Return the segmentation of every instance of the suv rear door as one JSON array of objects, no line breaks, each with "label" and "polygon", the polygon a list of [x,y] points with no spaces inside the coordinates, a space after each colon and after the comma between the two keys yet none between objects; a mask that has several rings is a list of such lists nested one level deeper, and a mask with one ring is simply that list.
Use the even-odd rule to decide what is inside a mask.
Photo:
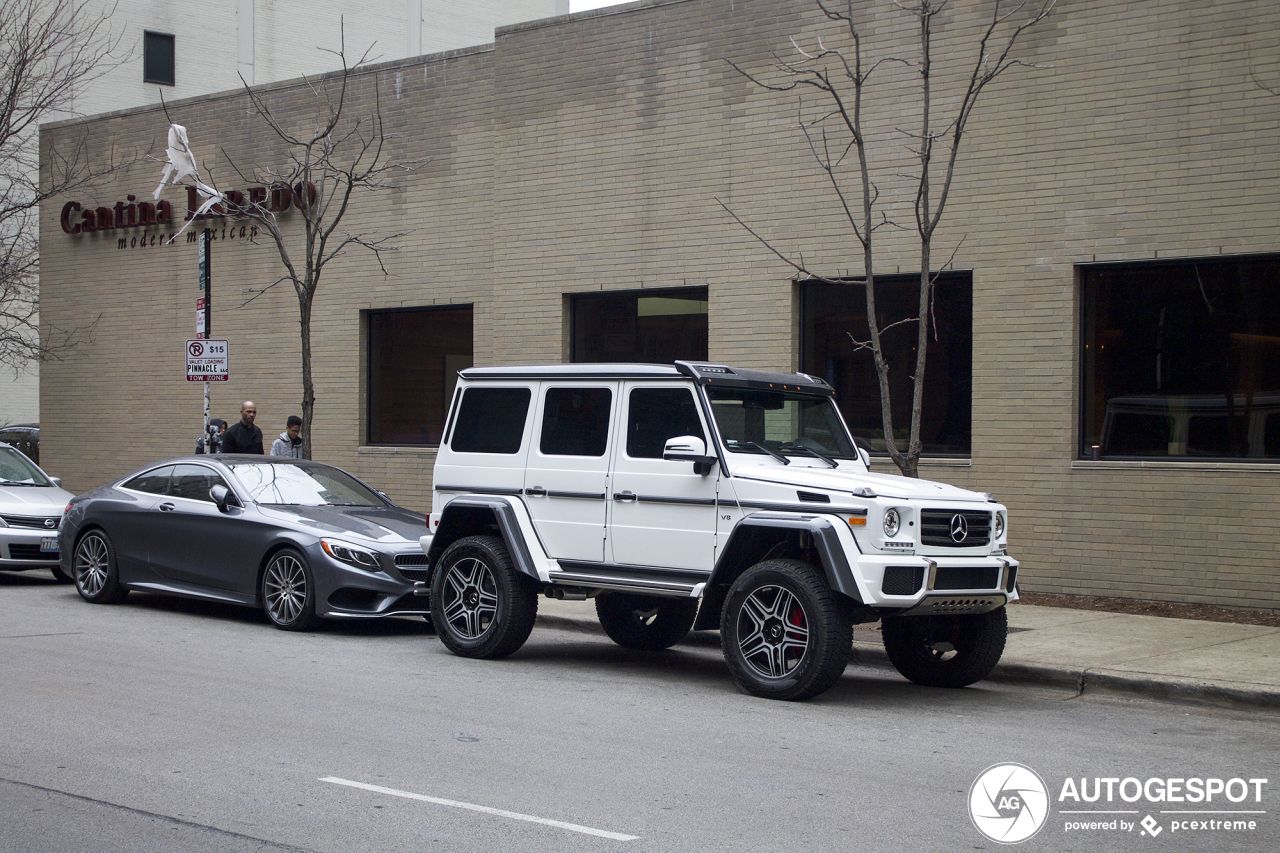
[{"label": "suv rear door", "polygon": [[604,558],[608,465],[613,441],[611,437],[617,382],[544,382],[539,390],[537,417],[526,467],[524,485],[525,503],[547,554],[556,559],[602,562]]}]

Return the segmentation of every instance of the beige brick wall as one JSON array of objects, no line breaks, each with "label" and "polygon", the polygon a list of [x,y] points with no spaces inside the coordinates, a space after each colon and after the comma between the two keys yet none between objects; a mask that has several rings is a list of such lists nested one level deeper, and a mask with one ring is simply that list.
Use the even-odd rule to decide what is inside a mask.
[{"label": "beige brick wall", "polygon": [[[830,29],[804,0],[687,0],[651,3],[499,30],[494,48],[387,65],[378,74],[400,157],[431,159],[404,178],[404,189],[356,209],[351,227],[405,233],[385,280],[369,260],[353,254],[333,267],[316,310],[317,457],[346,466],[410,506],[427,508],[432,451],[364,448],[360,310],[415,305],[474,303],[477,364],[563,359],[566,293],[697,284],[710,288],[710,357],[750,367],[794,369],[797,320],[789,269],[735,225],[715,201],[719,198],[783,249],[824,270],[860,272],[860,253],[795,129],[795,96],[760,92],[735,73],[725,58],[763,75],[791,36],[809,46]],[[973,455],[970,467],[926,466],[924,475],[997,493],[1012,509],[1011,540],[1026,589],[1280,607],[1276,541],[1280,536],[1280,468],[1181,464],[1118,468],[1074,462],[1077,427],[1077,265],[1092,261],[1277,251],[1279,102],[1249,78],[1280,85],[1280,66],[1260,39],[1280,26],[1280,9],[1262,2],[1116,4],[1099,0],[1065,0],[1051,20],[1027,40],[1020,55],[1045,68],[1013,70],[986,95],[970,128],[950,208],[934,254],[974,273]],[[54,202],[45,210],[45,322],[71,326],[100,315],[93,345],[43,371],[44,456],[75,490],[87,488],[162,454],[188,451],[199,416],[199,388],[181,381],[181,347],[193,322],[195,247],[118,251],[97,236],[62,235]],[[254,396],[268,436],[299,406],[296,301],[281,286],[244,309],[228,310],[229,295],[273,279],[277,268],[267,246],[215,243],[216,333],[231,339],[233,382],[215,389],[216,413],[231,416],[240,397]],[[877,180],[891,218],[908,223],[911,186],[902,176],[905,149],[891,128],[915,123],[909,86],[889,79],[868,98]],[[244,162],[268,163],[277,155],[236,96],[171,105],[174,118]],[[125,160],[164,139],[163,115],[141,112],[48,129],[44,145],[66,145],[86,128],[99,156]],[[973,3],[956,3],[943,23],[937,80],[952,84],[972,58]],[[888,2],[864,5],[875,52],[906,53],[904,19]],[[878,271],[914,271],[919,265],[912,231],[877,231]],[[138,160],[95,191],[109,202],[154,187],[156,163]],[[219,180],[239,187],[212,144],[202,150]],[[310,107],[297,89],[275,95],[301,121]]]}]

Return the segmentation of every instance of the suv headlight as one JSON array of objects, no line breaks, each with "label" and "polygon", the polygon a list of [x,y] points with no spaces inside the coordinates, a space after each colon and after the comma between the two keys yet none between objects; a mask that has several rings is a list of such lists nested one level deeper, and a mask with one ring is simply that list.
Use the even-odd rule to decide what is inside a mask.
[{"label": "suv headlight", "polygon": [[997,541],[1004,537],[1006,524],[1004,514],[996,511],[994,521],[994,539]]},{"label": "suv headlight", "polygon": [[886,536],[890,538],[895,537],[901,528],[901,520],[899,512],[895,509],[890,509],[886,510],[883,520],[883,529]]},{"label": "suv headlight", "polygon": [[337,560],[351,564],[367,570],[377,571],[381,569],[377,554],[336,540],[326,539],[321,539],[320,544],[325,553]]}]

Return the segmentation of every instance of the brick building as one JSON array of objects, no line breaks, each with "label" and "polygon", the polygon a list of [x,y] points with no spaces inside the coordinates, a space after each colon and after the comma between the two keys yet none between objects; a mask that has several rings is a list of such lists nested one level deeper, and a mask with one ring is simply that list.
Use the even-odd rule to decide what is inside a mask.
[{"label": "brick building", "polygon": [[[940,280],[926,403],[924,476],[996,493],[1012,510],[1011,540],[1026,589],[1280,608],[1280,307],[1280,241],[1277,237],[1280,63],[1261,35],[1280,29],[1280,7],[1256,0],[1204,4],[1065,0],[1019,46],[1021,57],[1042,67],[1014,69],[985,95],[970,129],[934,257],[950,261]],[[376,84],[398,160],[430,159],[403,178],[401,190],[367,198],[349,215],[352,230],[403,235],[383,277],[371,258],[354,252],[330,269],[312,320],[317,384],[316,457],[348,468],[407,505],[425,510],[450,376],[466,364],[689,358],[822,374],[837,386],[850,427],[871,446],[883,443],[866,361],[848,342],[863,319],[860,286],[804,283],[729,217],[717,199],[785,251],[830,274],[861,273],[861,253],[796,126],[796,95],[759,90],[725,62],[768,76],[773,53],[840,39],[809,0],[653,0],[498,29],[495,44],[385,63],[357,81],[358,102],[368,107]],[[160,456],[188,452],[200,428],[201,386],[184,381],[182,348],[194,327],[196,246],[155,240],[155,227],[68,235],[59,224],[67,199],[52,200],[42,212],[44,321],[69,327],[98,316],[93,344],[42,370],[42,460],[74,490],[84,490]],[[267,435],[301,407],[296,298],[282,285],[239,307],[279,274],[275,251],[230,220],[214,220],[214,336],[230,339],[232,380],[214,388],[214,414],[232,418],[241,398],[254,398]],[[46,153],[87,133],[98,157],[121,157],[120,169],[78,204],[87,209],[150,196],[159,166],[126,154],[163,148],[164,114],[144,108],[44,127]],[[225,159],[266,164],[281,156],[235,92],[169,104],[223,188],[243,189]],[[915,121],[910,75],[896,72],[867,94],[879,186],[889,218],[908,224],[913,189],[896,126]],[[968,71],[983,4],[957,3],[939,24],[937,85],[954,86]],[[914,230],[877,231],[877,273],[885,276],[887,321],[912,295],[894,276],[919,272]],[[892,3],[859,3],[876,54],[909,52],[909,24]],[[281,111],[300,123],[315,111],[304,88],[287,84],[264,88]],[[181,214],[186,195],[173,189],[165,196]]]}]

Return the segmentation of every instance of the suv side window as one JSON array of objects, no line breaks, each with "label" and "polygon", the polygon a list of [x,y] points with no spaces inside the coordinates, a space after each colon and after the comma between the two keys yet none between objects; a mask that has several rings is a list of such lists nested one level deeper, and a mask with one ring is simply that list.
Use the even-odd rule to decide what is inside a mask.
[{"label": "suv side window", "polygon": [[625,453],[632,458],[662,458],[666,441],[674,437],[687,435],[705,438],[692,393],[688,388],[637,388],[630,391]]},{"label": "suv side window", "polygon": [[214,470],[201,465],[183,464],[175,466],[169,481],[167,494],[172,497],[203,501],[213,503],[209,493],[214,485],[227,485]]},{"label": "suv side window", "polygon": [[122,488],[157,495],[166,495],[170,476],[175,466],[165,466],[144,473],[122,484]]},{"label": "suv side window", "polygon": [[546,391],[543,410],[540,450],[543,455],[602,457],[605,453],[608,441],[612,392],[609,388],[551,388]]},{"label": "suv side window", "polygon": [[522,387],[484,387],[472,386],[465,389],[449,446],[454,452],[514,454],[519,452],[531,398],[531,389]]}]

